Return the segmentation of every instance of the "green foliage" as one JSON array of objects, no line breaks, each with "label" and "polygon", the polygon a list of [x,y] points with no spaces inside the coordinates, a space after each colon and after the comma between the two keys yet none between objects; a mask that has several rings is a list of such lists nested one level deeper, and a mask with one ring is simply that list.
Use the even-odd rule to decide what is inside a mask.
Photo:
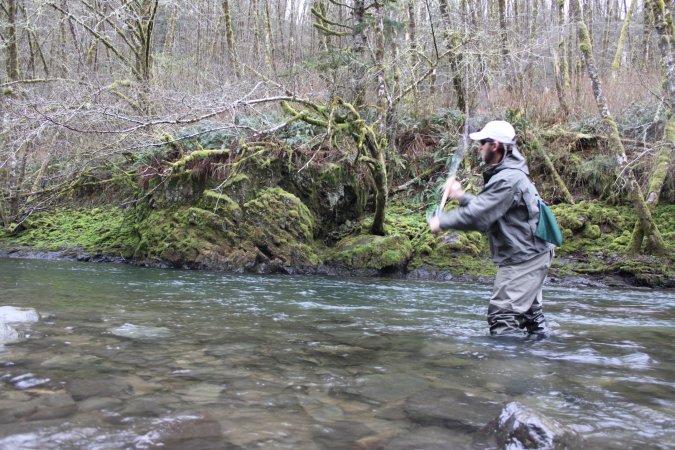
[{"label": "green foliage", "polygon": [[319,128],[303,121],[298,120],[293,122],[289,125],[276,132],[275,137],[284,142],[284,144],[292,148],[301,147],[299,146],[311,144],[315,137],[320,134]]},{"label": "green foliage", "polygon": [[568,165],[564,168],[566,177],[572,180],[571,187],[604,199],[608,199],[616,193],[617,189],[614,183],[616,179],[616,168],[617,164],[615,158],[609,155],[602,154],[586,155],[575,153],[569,155],[568,161]]},{"label": "green foliage", "polygon": [[664,109],[659,107],[658,101],[649,103],[634,103],[620,113],[616,118],[617,125],[622,137],[633,139],[640,141],[644,139],[648,141],[653,141],[660,140],[662,131],[666,118]]},{"label": "green foliage", "polygon": [[596,114],[592,115],[583,115],[580,119],[570,122],[568,127],[570,131],[582,133],[593,134],[601,134],[605,133],[604,128],[604,124],[602,118]]}]

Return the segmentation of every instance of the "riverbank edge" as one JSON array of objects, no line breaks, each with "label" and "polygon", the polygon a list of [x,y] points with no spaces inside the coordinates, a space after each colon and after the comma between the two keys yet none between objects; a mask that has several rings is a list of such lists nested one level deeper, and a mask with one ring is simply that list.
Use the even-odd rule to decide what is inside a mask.
[{"label": "riverbank edge", "polygon": [[[260,265],[253,270],[246,270],[242,268],[235,270],[219,270],[225,273],[245,273],[263,275],[281,274],[285,275],[350,277],[367,278],[383,278],[419,281],[450,282],[464,282],[486,284],[493,284],[494,276],[479,275],[475,276],[465,273],[461,275],[454,274],[449,271],[427,266],[408,271],[401,267],[395,270],[355,269],[337,264],[320,264],[313,268],[285,266],[276,266],[272,267]],[[579,261],[569,255],[555,256],[553,266],[545,282],[546,286],[634,289],[675,289],[673,280],[662,285],[647,285],[643,282],[638,282],[632,273],[607,273],[583,275],[579,274],[561,274],[569,271],[572,266]],[[204,268],[186,266],[179,267],[160,261],[151,261],[89,253],[77,248],[72,248],[56,251],[46,251],[36,250],[29,247],[0,247],[0,259],[30,259],[79,262],[128,264],[137,267],[156,268],[176,270],[194,270],[219,271],[212,267]],[[481,258],[486,264],[490,264],[490,259]]]}]

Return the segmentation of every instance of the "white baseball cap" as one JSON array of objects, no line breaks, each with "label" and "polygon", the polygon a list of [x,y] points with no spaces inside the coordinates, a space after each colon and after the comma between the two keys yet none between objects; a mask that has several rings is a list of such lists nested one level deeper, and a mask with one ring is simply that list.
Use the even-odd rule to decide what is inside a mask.
[{"label": "white baseball cap", "polygon": [[477,141],[485,139],[489,139],[506,144],[515,144],[515,130],[511,124],[505,121],[499,120],[495,120],[487,123],[480,131],[469,134],[469,137],[473,140]]}]

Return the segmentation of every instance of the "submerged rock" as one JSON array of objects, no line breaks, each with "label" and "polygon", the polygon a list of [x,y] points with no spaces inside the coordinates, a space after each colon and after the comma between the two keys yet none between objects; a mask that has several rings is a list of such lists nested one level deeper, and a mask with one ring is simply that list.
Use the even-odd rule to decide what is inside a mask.
[{"label": "submerged rock", "polygon": [[465,433],[451,431],[441,427],[422,427],[409,432],[402,433],[395,437],[383,447],[389,450],[408,450],[413,449],[436,450],[441,450],[467,448],[471,448],[472,441],[471,436]]},{"label": "submerged rock", "polygon": [[171,332],[168,328],[138,325],[127,323],[120,326],[109,330],[113,335],[133,339],[164,339],[171,336]]},{"label": "submerged rock", "polygon": [[443,426],[450,429],[468,432],[474,432],[480,430],[499,410],[499,405],[487,399],[468,395],[467,393],[457,389],[443,388],[445,389],[432,389],[410,396],[405,402],[405,412],[411,421],[428,426]]},{"label": "submerged rock", "polygon": [[132,392],[131,386],[122,379],[88,379],[72,380],[67,382],[66,387],[67,392],[71,394],[74,399],[78,401],[84,400],[93,397],[109,397],[116,398],[129,396]]},{"label": "submerged rock", "polygon": [[220,424],[213,418],[207,415],[195,414],[186,414],[182,415],[170,416],[155,419],[149,429],[142,435],[135,439],[134,448],[141,449],[161,448],[165,450],[172,449],[235,449],[239,447],[224,440]]},{"label": "submerged rock", "polygon": [[356,441],[365,437],[376,434],[370,428],[359,422],[343,420],[334,422],[327,424],[315,425],[313,431],[313,437],[315,442],[321,445],[321,448],[340,449],[353,449],[356,445]]},{"label": "submerged rock", "polygon": [[495,437],[499,448],[554,449],[583,448],[583,439],[577,432],[544,415],[533,410],[517,402],[511,402],[504,407],[500,415],[487,426],[486,431]]}]

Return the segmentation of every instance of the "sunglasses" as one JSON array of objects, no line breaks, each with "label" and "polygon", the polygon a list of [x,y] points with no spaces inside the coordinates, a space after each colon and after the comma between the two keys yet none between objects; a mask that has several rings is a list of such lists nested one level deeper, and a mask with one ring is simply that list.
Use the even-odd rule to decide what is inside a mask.
[{"label": "sunglasses", "polygon": [[479,141],[481,146],[486,144],[487,143],[491,143],[496,142],[492,139],[488,139],[483,139]]}]

